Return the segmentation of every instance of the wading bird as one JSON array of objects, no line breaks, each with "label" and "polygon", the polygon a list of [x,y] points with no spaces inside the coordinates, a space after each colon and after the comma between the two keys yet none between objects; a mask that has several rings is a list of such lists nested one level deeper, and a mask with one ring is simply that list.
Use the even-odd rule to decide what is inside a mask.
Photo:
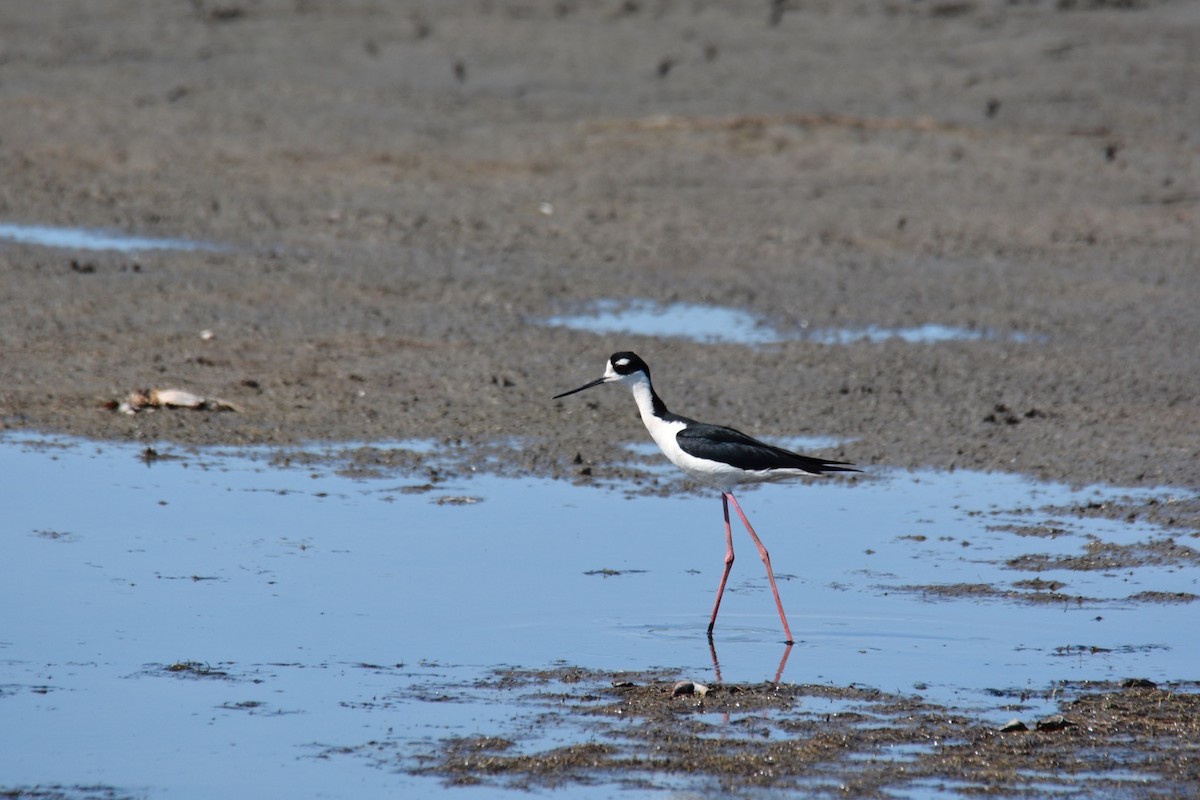
[{"label": "wading bird", "polygon": [[729,511],[730,501],[753,540],[763,561],[788,644],[792,644],[793,639],[777,588],[769,555],[731,490],[736,485],[837,472],[858,472],[851,464],[805,456],[762,442],[731,428],[704,423],[669,412],[653,388],[648,364],[635,354],[627,351],[612,354],[603,376],[578,388],[556,395],[557,399],[606,383],[622,383],[630,387],[647,430],[667,458],[691,478],[719,489],[722,494],[727,553],[708,629],[710,640],[734,557]]}]

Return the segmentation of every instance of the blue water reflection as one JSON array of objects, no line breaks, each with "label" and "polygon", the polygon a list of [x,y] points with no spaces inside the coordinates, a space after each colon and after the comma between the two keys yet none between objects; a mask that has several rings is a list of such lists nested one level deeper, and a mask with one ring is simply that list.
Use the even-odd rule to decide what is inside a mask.
[{"label": "blue water reflection", "polygon": [[1037,338],[1019,332],[1004,334],[993,331],[958,327],[932,323],[908,327],[869,326],[845,328],[804,328],[797,330],[780,330],[751,314],[742,310],[710,305],[686,303],[659,304],[646,300],[602,300],[592,303],[581,313],[555,316],[544,320],[544,324],[604,334],[624,333],[644,336],[677,337],[708,343],[731,343],[755,346],[764,346],[790,340],[809,341],[827,345],[846,345],[861,342],[875,343],[897,340],[912,344],[933,344],[955,341],[1009,341],[1021,343],[1035,342]]},{"label": "blue water reflection", "polygon": [[700,304],[676,303],[664,305],[642,300],[623,302],[612,300],[600,300],[590,305],[586,311],[580,314],[556,316],[545,320],[545,324],[601,333],[630,333],[647,336],[680,337],[703,342],[719,342],[761,345],[779,341],[781,337],[775,329],[762,323],[751,314],[735,309]]},{"label": "blue water reflection", "polygon": [[220,248],[214,245],[190,240],[174,238],[148,238],[107,231],[99,229],[0,223],[0,240],[23,244],[74,250],[84,250],[132,252],[148,250],[215,250]]},{"label": "blue water reflection", "polygon": [[[717,497],[641,497],[547,480],[478,476],[422,488],[426,475],[354,480],[329,469],[273,467],[266,452],[254,458],[189,452],[147,464],[136,446],[9,436],[0,440],[0,468],[5,476],[4,557],[0,561],[0,709],[7,729],[4,778],[8,785],[104,785],[170,797],[242,796],[248,786],[269,785],[279,794],[434,797],[442,786],[352,758],[321,758],[328,749],[384,738],[419,744],[445,736],[499,731],[537,710],[461,689],[499,664],[538,668],[562,662],[602,669],[681,668],[703,681],[715,678],[705,627],[725,548]],[[1160,682],[1191,675],[1200,658],[1191,605],[1142,604],[1129,598],[1148,589],[1198,593],[1196,571],[1168,565],[1107,572],[1041,571],[1087,602],[1042,604],[1000,598],[943,600],[902,586],[980,582],[1004,589],[1035,575],[1005,567],[1006,559],[1029,552],[1075,554],[1094,539],[1127,544],[1163,534],[1150,525],[1056,515],[1062,536],[1032,540],[1012,529],[1045,520],[1041,507],[1105,499],[1121,493],[1108,489],[1077,490],[1006,475],[882,472],[863,482],[821,481],[745,492],[742,502],[770,550],[797,642],[781,679],[799,683],[857,684],[924,696],[999,721],[1009,718],[994,689],[1044,689],[1053,681],[1146,677]],[[738,555],[714,641],[724,681],[772,679],[784,652],[773,604],[753,548],[738,531]],[[595,787],[576,787],[561,796],[606,796]],[[223,676],[166,667],[191,662]]]}]

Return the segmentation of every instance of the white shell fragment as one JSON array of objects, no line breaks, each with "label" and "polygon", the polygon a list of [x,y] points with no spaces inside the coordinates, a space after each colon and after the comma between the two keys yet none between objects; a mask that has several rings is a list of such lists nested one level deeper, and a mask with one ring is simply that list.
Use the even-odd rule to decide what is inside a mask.
[{"label": "white shell fragment", "polygon": [[210,411],[240,411],[237,407],[226,401],[213,398],[207,398],[179,389],[166,388],[168,389],[141,389],[133,391],[123,400],[116,404],[116,410],[127,415],[133,415],[146,410],[180,408]]}]

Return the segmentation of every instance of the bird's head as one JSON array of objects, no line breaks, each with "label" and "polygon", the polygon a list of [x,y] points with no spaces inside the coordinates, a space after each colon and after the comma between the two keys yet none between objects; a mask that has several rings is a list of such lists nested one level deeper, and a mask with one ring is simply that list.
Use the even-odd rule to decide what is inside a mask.
[{"label": "bird's head", "polygon": [[650,381],[650,371],[648,365],[635,353],[627,351],[616,352],[609,358],[604,375],[578,388],[555,395],[554,400],[563,397],[603,384],[615,382],[630,383],[641,380]]}]

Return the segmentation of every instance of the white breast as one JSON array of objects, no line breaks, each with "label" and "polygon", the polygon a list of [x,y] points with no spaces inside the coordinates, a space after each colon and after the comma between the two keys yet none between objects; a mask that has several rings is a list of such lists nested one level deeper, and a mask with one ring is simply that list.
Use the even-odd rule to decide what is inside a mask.
[{"label": "white breast", "polygon": [[648,385],[638,382],[631,387],[645,426],[660,449],[671,462],[695,480],[722,488],[728,488],[747,479],[744,472],[728,465],[697,458],[681,450],[676,437],[678,433],[686,427],[686,423],[679,421],[666,421],[653,414],[653,405]]}]

